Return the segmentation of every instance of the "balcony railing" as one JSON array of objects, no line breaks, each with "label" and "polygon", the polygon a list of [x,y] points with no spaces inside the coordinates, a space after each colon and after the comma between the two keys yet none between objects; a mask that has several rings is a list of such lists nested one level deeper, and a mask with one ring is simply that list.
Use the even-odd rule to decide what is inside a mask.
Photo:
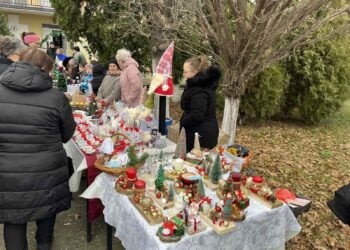
[{"label": "balcony railing", "polygon": [[9,8],[21,9],[28,10],[37,10],[53,12],[54,10],[51,6],[50,0],[0,0],[0,7]]}]

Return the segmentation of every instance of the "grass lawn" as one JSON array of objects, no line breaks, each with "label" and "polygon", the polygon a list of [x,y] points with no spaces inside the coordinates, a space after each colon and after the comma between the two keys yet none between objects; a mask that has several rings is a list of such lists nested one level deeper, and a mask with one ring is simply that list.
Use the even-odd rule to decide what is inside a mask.
[{"label": "grass lawn", "polygon": [[[265,176],[271,186],[286,188],[311,199],[313,203],[310,211],[297,218],[302,227],[302,232],[287,244],[287,249],[350,249],[350,227],[343,224],[333,215],[326,202],[332,198],[334,193],[339,187],[350,183],[350,100],[348,100],[340,111],[318,126],[308,126],[292,123],[266,122],[238,127],[236,135],[236,143],[247,146],[254,155],[250,166],[254,168],[258,174]],[[171,117],[178,121],[181,116],[181,111],[178,104],[171,104]]]},{"label": "grass lawn", "polygon": [[312,209],[298,218],[298,220],[302,227],[302,232],[288,243],[287,249],[350,249],[350,227],[343,224],[335,217],[325,203],[332,198],[335,190],[344,185],[350,183],[350,100],[348,100],[342,109],[320,125],[316,126],[307,126],[275,122],[267,122],[239,127],[237,131],[236,143],[247,146],[255,156],[251,164],[258,174],[264,175],[272,186],[286,188],[310,198],[313,202]]}]

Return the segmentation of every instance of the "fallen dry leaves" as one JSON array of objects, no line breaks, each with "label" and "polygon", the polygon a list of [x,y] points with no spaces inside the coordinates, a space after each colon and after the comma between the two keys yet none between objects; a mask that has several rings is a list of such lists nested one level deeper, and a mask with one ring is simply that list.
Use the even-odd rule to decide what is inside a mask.
[{"label": "fallen dry leaves", "polygon": [[258,152],[251,162],[251,166],[255,169],[258,174],[265,176],[272,186],[286,188],[311,199],[313,203],[310,211],[300,216],[298,220],[302,227],[302,232],[287,244],[287,249],[350,249],[350,227],[341,223],[332,213],[326,204],[333,196],[335,191],[342,186],[350,183],[350,170],[349,166],[350,152],[350,100],[342,110],[326,123],[314,127],[276,122],[269,122],[239,127],[236,134],[236,143],[247,146],[254,153]]},{"label": "fallen dry leaves", "polygon": [[[342,186],[350,183],[350,135],[349,131],[350,125],[350,99],[341,110],[326,122],[318,126],[304,126],[299,124],[275,122],[268,122],[238,127],[236,135],[236,143],[247,146],[250,150],[255,155],[250,166],[254,168],[258,174],[265,176],[272,186],[286,188],[311,199],[313,203],[310,211],[299,216],[298,220],[302,227],[302,232],[287,243],[287,249],[350,249],[350,227],[341,223],[332,213],[326,204],[333,196],[335,191]],[[178,121],[182,112],[177,105],[171,105],[171,117]]]}]

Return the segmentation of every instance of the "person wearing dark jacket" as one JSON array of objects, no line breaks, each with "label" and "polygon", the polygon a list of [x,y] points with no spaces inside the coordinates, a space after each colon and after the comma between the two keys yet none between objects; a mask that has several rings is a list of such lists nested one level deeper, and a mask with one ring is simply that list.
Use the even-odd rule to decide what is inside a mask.
[{"label": "person wearing dark jacket", "polygon": [[217,145],[218,141],[219,130],[216,115],[216,97],[215,92],[218,86],[218,82],[221,76],[221,72],[217,66],[209,66],[208,59],[206,56],[200,56],[198,57],[190,58],[184,63],[183,70],[184,70],[183,75],[186,80],[186,86],[181,99],[181,107],[184,112],[180,121],[180,128],[185,128],[186,134],[186,140],[187,152],[191,151],[194,146],[195,133],[199,134],[200,147],[211,149]]},{"label": "person wearing dark jacket", "polygon": [[18,61],[20,51],[26,47],[20,39],[9,36],[0,36],[0,76],[13,62]]},{"label": "person wearing dark jacket", "polygon": [[36,221],[37,227],[36,238],[38,250],[51,249],[52,239],[56,214],[70,208],[71,196],[68,184],[69,172],[67,158],[63,145],[72,137],[76,127],[69,102],[65,95],[52,87],[52,82],[49,72],[53,66],[53,60],[39,49],[28,48],[20,53],[20,61],[12,64],[0,77],[0,187],[0,223],[4,223],[4,235],[6,250],[17,250],[28,249],[26,235],[27,222]]},{"label": "person wearing dark jacket", "polygon": [[93,78],[91,82],[93,91],[96,96],[98,92],[98,90],[105,76],[105,71],[103,65],[98,63],[92,66]]}]

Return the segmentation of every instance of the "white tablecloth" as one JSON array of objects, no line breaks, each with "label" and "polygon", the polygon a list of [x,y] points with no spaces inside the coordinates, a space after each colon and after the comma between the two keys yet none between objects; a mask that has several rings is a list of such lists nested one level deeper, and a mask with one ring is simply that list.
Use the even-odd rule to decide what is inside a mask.
[{"label": "white tablecloth", "polygon": [[76,192],[79,190],[82,171],[88,168],[85,156],[84,155],[79,148],[72,139],[70,141],[63,145],[66,151],[68,157],[72,158],[74,172],[70,178],[69,181],[70,192]]},{"label": "white tablecloth", "polygon": [[[82,171],[88,168],[85,156],[84,155],[79,148],[72,139],[68,143],[64,144],[64,147],[68,156],[72,158],[73,163],[74,171],[73,175],[70,177],[69,182],[70,191],[72,192],[76,192],[79,190]],[[163,149],[162,148],[164,155],[166,155],[174,154],[176,148],[176,144],[171,141],[167,139],[167,147]],[[153,156],[159,154],[161,150],[160,149],[152,148],[147,148],[146,151],[149,155]]]},{"label": "white tablecloth", "polygon": [[[116,228],[115,236],[121,240],[125,248],[133,250],[156,249],[199,249],[197,250],[227,249],[284,249],[285,242],[295,236],[300,232],[301,228],[290,209],[285,205],[275,209],[269,209],[254,199],[250,198],[250,205],[247,210],[247,218],[242,222],[236,222],[236,227],[234,231],[221,236],[217,235],[210,227],[205,231],[193,236],[185,235],[178,243],[164,243],[159,240],[155,233],[160,225],[150,226],[129,200],[128,197],[117,193],[114,188],[114,182],[115,178],[104,173],[96,177],[94,182],[81,196],[85,198],[100,198],[105,207],[104,212],[105,221],[112,226]],[[216,197],[214,193],[206,189],[206,194],[212,198]]]}]

